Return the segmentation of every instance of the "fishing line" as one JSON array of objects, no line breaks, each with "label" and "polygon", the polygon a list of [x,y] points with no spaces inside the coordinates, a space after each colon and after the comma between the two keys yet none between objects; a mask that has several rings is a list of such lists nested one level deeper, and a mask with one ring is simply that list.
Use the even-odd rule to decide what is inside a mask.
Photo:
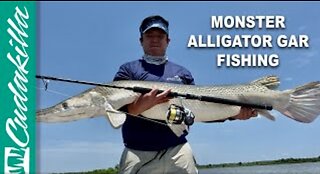
[{"label": "fishing line", "polygon": [[36,87],[36,89],[40,90],[44,90],[48,92],[56,94],[67,97],[71,97],[73,96],[63,93],[62,93],[58,91],[51,90],[47,88],[43,87],[45,88],[41,87]]},{"label": "fishing line", "polygon": [[50,82],[50,80],[46,79],[41,79],[43,83],[44,87],[43,88],[39,87],[36,86],[35,88],[39,90],[43,89],[45,91],[56,94],[67,97],[72,97],[72,96],[67,94],[52,90],[48,89],[48,86]]},{"label": "fishing line", "polygon": [[44,90],[45,88],[45,92],[48,88],[48,85],[50,81],[51,80],[43,79],[42,80],[44,86],[45,86]]},{"label": "fishing line", "polygon": [[145,120],[159,124],[166,126],[170,127],[169,126],[169,125],[160,121],[153,119],[145,117],[141,115],[133,115],[127,112],[123,111],[118,111],[106,110],[106,112],[114,113],[118,113],[119,112],[123,113],[127,115],[129,115],[133,117],[139,118],[140,119]]}]

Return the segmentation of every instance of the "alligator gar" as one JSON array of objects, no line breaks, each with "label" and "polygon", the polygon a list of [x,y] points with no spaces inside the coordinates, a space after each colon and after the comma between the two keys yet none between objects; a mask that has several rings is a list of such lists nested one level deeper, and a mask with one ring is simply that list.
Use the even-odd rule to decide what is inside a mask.
[{"label": "alligator gar", "polygon": [[[320,114],[320,82],[311,82],[293,89],[281,91],[276,89],[280,83],[279,78],[275,76],[268,76],[253,81],[247,84],[233,85],[204,86],[194,85],[185,85],[169,83],[144,81],[115,81],[107,84],[111,86],[124,87],[134,87],[151,88],[155,87],[161,90],[171,89],[172,92],[221,98],[246,103],[269,105],[282,114],[292,119],[300,122],[309,123],[315,120]],[[85,118],[92,118],[98,116],[106,116],[114,128],[120,127],[126,118],[126,113],[119,111],[120,108],[133,102],[140,94],[131,90],[97,86],[89,89],[77,95],[63,101],[51,107],[39,110],[37,113],[37,122],[62,122],[73,121]],[[142,116],[152,119],[161,120],[167,120],[166,114],[170,105],[173,104],[182,106],[191,110],[195,117],[195,122],[207,122],[225,119],[237,115],[240,111],[240,106],[216,103],[184,98],[171,98],[168,102],[159,104],[141,113]],[[275,117],[269,111],[261,109],[257,109],[258,114],[274,121]]]}]

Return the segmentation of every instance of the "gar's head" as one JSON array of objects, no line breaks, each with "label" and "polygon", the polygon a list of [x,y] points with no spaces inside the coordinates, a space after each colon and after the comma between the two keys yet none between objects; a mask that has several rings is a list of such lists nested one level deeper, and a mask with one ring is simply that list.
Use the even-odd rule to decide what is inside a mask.
[{"label": "gar's head", "polygon": [[37,111],[37,121],[40,122],[64,122],[77,120],[83,118],[93,118],[91,117],[102,115],[104,111],[103,106],[106,100],[105,99],[100,93],[96,92],[93,90],[88,90],[78,95],[65,100],[53,106]]}]

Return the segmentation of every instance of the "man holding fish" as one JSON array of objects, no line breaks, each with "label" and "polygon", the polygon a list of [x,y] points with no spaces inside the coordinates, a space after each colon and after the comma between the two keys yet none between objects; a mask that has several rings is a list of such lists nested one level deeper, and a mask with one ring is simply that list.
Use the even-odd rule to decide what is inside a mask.
[{"label": "man holding fish", "polygon": [[[126,174],[137,173],[163,173],[196,174],[198,172],[191,148],[186,138],[188,133],[186,130],[179,138],[166,124],[159,124],[166,122],[159,120],[142,119],[144,118],[138,115],[156,105],[169,101],[170,97],[166,96],[172,91],[169,89],[159,94],[156,85],[151,91],[138,97],[134,102],[121,108],[121,110],[128,113],[126,120],[122,126],[122,132],[125,148],[122,155],[120,163],[120,173]],[[169,61],[166,54],[166,50],[170,42],[169,33],[169,22],[162,17],[157,15],[145,18],[140,25],[140,42],[144,52],[142,59],[137,60],[126,63],[121,66],[115,76],[113,81],[124,80],[131,80],[154,81],[183,84],[190,85],[194,85],[194,80],[190,72],[185,68]],[[250,108],[242,107],[239,114],[227,119],[230,120],[245,120],[257,116],[257,112]],[[213,121],[216,122],[222,122],[226,120]]]}]

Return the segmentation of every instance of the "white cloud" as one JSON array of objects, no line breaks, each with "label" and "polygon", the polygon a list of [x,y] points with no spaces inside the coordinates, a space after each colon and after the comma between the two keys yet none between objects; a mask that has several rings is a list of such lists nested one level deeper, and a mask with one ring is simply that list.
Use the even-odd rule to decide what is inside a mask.
[{"label": "white cloud", "polygon": [[293,77],[287,77],[283,79],[285,80],[283,81],[293,81]]}]

